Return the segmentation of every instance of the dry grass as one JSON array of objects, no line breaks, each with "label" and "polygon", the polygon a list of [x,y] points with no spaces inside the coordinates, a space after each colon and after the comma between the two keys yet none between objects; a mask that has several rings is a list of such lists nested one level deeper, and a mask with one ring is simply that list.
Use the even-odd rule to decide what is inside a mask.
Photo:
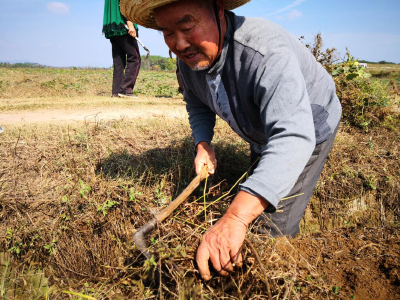
[{"label": "dry grass", "polygon": [[[12,101],[15,99],[30,99],[49,98],[53,99],[66,100],[69,98],[76,98],[84,96],[86,100],[90,97],[107,96],[111,96],[112,74],[112,70],[103,69],[97,70],[75,69],[77,70],[61,69],[18,69],[0,68],[0,99]],[[134,91],[134,95],[142,95],[156,97],[172,97],[177,96],[178,85],[176,81],[175,73],[161,72],[140,71],[137,80]],[[29,109],[32,107],[25,107],[24,109]]]},{"label": "dry grass", "polygon": [[[367,133],[343,124],[316,191],[302,224],[302,234],[291,240],[283,238],[272,239],[249,232],[243,250],[245,265],[225,279],[214,274],[209,282],[202,281],[194,263],[195,252],[203,232],[223,214],[237,190],[235,184],[248,168],[248,146],[219,121],[216,128],[215,143],[219,164],[217,173],[168,219],[149,236],[148,242],[156,257],[146,262],[132,241],[132,233],[145,223],[183,190],[193,177],[193,148],[188,121],[183,118],[158,117],[150,119],[123,119],[64,124],[41,124],[9,125],[0,139],[0,298],[11,299],[72,299],[64,290],[100,299],[267,299],[266,282],[270,285],[273,299],[393,299],[399,298],[399,274],[400,242],[398,235],[400,187],[399,133],[398,116],[389,125],[376,128]],[[205,217],[203,192],[209,205]],[[155,99],[158,104],[169,103],[170,99]],[[82,295],[73,299],[84,299]]]},{"label": "dry grass", "polygon": [[[202,233],[224,212],[232,196],[227,197],[209,207],[205,222],[201,189],[152,235],[149,243],[157,254],[154,263],[145,263],[133,244],[132,234],[184,188],[194,175],[192,169],[192,141],[188,137],[190,131],[186,120],[160,118],[155,121],[135,121],[119,120],[106,123],[88,123],[80,125],[35,125],[9,128],[1,143],[1,190],[0,231],[3,251],[7,251],[13,267],[13,275],[5,282],[17,296],[32,290],[17,284],[26,274],[26,267],[43,269],[52,286],[51,295],[59,299],[63,298],[61,291],[67,288],[103,299],[107,295],[114,299],[118,294],[131,299],[139,299],[162,294],[166,298],[199,298],[201,294],[211,298],[256,299],[265,295],[265,286],[260,263],[265,265],[273,294],[278,299],[297,297],[324,299],[335,299],[337,295],[331,289],[336,286],[347,292],[343,296],[365,292],[362,288],[357,289],[327,272],[326,268],[333,268],[335,253],[343,250],[337,239],[349,239],[357,245],[347,251],[342,263],[347,266],[357,250],[383,235],[391,238],[379,242],[380,252],[396,254],[395,232],[385,228],[398,224],[399,174],[398,143],[378,135],[371,150],[366,136],[356,137],[344,127],[339,134],[338,140],[311,206],[311,218],[305,220],[303,232],[312,232],[290,241],[283,239],[265,241],[259,236],[248,233],[248,238],[255,246],[261,258],[258,263],[248,243],[243,249],[246,260],[245,267],[226,279],[215,276],[206,284],[200,280],[192,261]],[[208,182],[207,199],[208,204],[220,197],[247,170],[247,148],[223,123],[218,124],[216,139],[220,164],[217,175]],[[372,238],[360,238],[356,244],[352,231],[360,236],[359,228],[366,226],[372,229],[362,232],[370,234]],[[365,178],[376,177],[376,188],[369,187]],[[359,256],[360,265],[369,264],[371,257]],[[364,205],[368,208],[351,210],[350,205]],[[382,262],[380,256],[374,256],[377,266]],[[318,244],[320,239],[327,241],[322,249]],[[393,175],[390,186],[385,179]],[[390,153],[379,154],[383,148]],[[325,253],[325,260],[317,253]],[[387,291],[394,287],[386,285]]]}]

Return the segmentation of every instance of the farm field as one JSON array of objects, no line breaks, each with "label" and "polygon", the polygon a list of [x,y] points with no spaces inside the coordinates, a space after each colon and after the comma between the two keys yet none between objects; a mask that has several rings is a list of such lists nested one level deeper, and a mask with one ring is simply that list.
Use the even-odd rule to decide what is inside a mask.
[{"label": "farm field", "polygon": [[214,140],[218,162],[217,173],[201,183],[189,199],[183,204],[148,237],[148,243],[155,254],[154,258],[146,261],[133,242],[132,234],[179,194],[195,176],[193,168],[193,143],[182,96],[177,94],[176,73],[158,72],[140,72],[135,91],[136,99],[110,98],[112,70],[0,69],[0,124],[5,130],[0,136],[0,299],[269,299],[268,288],[273,299],[400,299],[400,241],[399,237],[400,197],[400,162],[399,69],[395,66],[386,74],[385,66],[371,69],[372,79],[386,83],[391,100],[380,126],[358,128],[343,120],[334,147],[301,224],[301,233],[295,239],[271,238],[254,233],[253,227],[249,228],[243,249],[244,265],[226,278],[214,274],[208,283],[201,280],[194,261],[196,250],[202,235],[223,213],[233,198],[240,182],[246,178],[249,165],[249,147],[221,121],[217,121]]}]

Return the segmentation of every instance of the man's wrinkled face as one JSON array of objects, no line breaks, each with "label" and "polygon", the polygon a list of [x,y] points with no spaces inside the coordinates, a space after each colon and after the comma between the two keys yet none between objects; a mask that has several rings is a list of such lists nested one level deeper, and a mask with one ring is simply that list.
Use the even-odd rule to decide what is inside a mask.
[{"label": "man's wrinkled face", "polygon": [[217,24],[212,9],[206,5],[202,4],[197,1],[184,0],[171,3],[165,6],[159,8],[154,11],[156,23],[160,30],[163,34],[165,42],[171,51],[177,55],[180,59],[196,71],[208,69],[216,59],[218,55],[218,48],[219,34]]}]

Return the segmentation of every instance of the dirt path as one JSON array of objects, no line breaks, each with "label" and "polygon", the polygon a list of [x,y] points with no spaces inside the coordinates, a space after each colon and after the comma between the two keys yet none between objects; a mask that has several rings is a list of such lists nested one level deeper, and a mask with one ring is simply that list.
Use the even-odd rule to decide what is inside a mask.
[{"label": "dirt path", "polygon": [[15,125],[23,123],[63,122],[86,121],[101,120],[105,120],[125,118],[131,119],[135,118],[156,118],[160,117],[179,118],[187,118],[187,114],[184,106],[143,106],[139,108],[127,108],[105,107],[87,108],[75,110],[73,109],[48,109],[29,111],[25,110],[19,111],[4,112],[0,113],[0,125],[14,124]]}]

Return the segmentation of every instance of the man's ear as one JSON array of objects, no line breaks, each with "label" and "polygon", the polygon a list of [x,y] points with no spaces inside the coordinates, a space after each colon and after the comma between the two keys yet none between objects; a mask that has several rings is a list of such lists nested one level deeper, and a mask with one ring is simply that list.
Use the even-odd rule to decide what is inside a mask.
[{"label": "man's ear", "polygon": [[224,1],[222,0],[216,0],[216,4],[218,9],[218,15],[221,21],[224,17]]}]

